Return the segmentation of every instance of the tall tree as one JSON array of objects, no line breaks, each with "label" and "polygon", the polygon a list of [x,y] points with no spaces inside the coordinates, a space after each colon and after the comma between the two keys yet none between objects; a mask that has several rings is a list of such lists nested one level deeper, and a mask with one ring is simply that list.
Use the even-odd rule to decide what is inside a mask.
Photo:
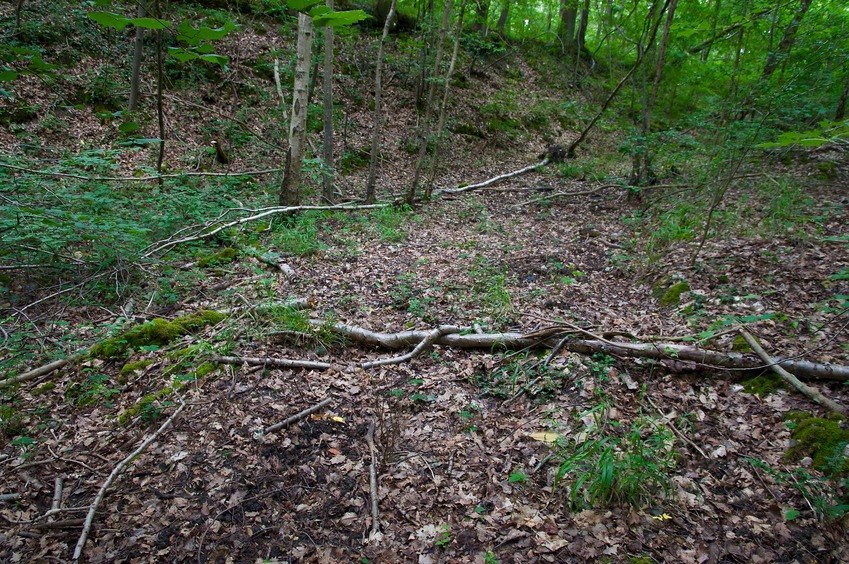
[{"label": "tall tree", "polygon": [[[332,26],[325,26],[323,93],[323,154],[324,168],[322,198],[325,203],[332,204],[335,200],[334,192],[333,157],[333,97],[332,93],[333,75],[333,52],[334,34]],[[326,0],[326,5],[329,9],[333,10],[333,0]]]},{"label": "tall tree", "polygon": [[381,132],[381,125],[382,69],[384,46],[395,14],[396,4],[396,0],[392,0],[389,11],[384,24],[383,33],[379,44],[375,74],[375,88],[374,121],[370,158],[370,164],[366,190],[366,203],[370,204],[376,202],[375,192],[375,188],[377,161],[379,150],[379,143]]},{"label": "tall tree", "polygon": [[785,30],[783,35],[776,48],[769,51],[763,70],[760,81],[764,82],[768,82],[780,64],[788,58],[795,42],[797,33],[806,14],[812,3],[812,0],[800,0],[799,6],[791,21]]},{"label": "tall tree", "polygon": [[561,52],[565,53],[569,53],[573,52],[575,45],[575,35],[578,7],[578,0],[560,0],[560,20],[558,30],[558,37],[561,47]]},{"label": "tall tree", "polygon": [[293,100],[289,126],[289,142],[285,157],[284,174],[279,200],[280,206],[295,206],[300,204],[300,184],[304,153],[305,137],[308,102],[308,94],[313,25],[312,17],[301,13],[298,20],[298,33],[296,59],[296,65],[294,77]]}]

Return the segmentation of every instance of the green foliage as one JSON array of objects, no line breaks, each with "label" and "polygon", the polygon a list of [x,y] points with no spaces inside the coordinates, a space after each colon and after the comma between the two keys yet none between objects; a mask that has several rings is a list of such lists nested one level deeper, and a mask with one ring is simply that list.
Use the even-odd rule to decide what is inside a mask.
[{"label": "green foliage", "polygon": [[452,537],[450,528],[448,524],[442,524],[436,540],[435,545],[440,548],[445,548],[452,542]]},{"label": "green foliage", "polygon": [[10,439],[22,433],[26,427],[24,419],[20,412],[11,404],[2,404],[0,407],[0,433],[8,439]]},{"label": "green foliage", "polygon": [[[757,459],[749,458],[748,461],[757,469],[763,470],[773,477],[778,484],[787,485],[797,490],[814,510],[817,516],[824,519],[828,522],[834,522],[849,514],[849,497],[846,492],[849,487],[849,479],[844,478],[837,485],[832,481],[815,476],[803,468],[797,468],[791,471],[782,471],[773,469],[766,463]],[[784,508],[784,517],[789,521],[794,520],[801,512],[792,506]]]},{"label": "green foliage", "polygon": [[300,256],[315,255],[328,247],[319,239],[319,221],[326,216],[320,212],[307,212],[287,219],[280,226],[275,228],[271,241],[272,245],[279,248],[282,252]]},{"label": "green foliage", "polygon": [[746,393],[763,396],[774,393],[780,389],[786,388],[782,379],[777,374],[766,374],[742,381],[743,388]]},{"label": "green foliage", "polygon": [[78,407],[97,404],[102,398],[108,401],[115,395],[119,394],[120,390],[111,386],[109,377],[95,370],[89,369],[85,369],[82,374],[82,378],[71,382],[66,388],[65,393],[65,399],[73,405]]},{"label": "green foliage", "polygon": [[201,268],[207,268],[233,262],[236,258],[237,254],[236,250],[230,247],[227,247],[212,254],[200,257],[197,261],[197,266]]},{"label": "green foliage", "polygon": [[559,442],[556,447],[562,460],[557,473],[555,484],[559,487],[568,487],[572,508],[599,507],[619,503],[625,503],[637,506],[655,502],[659,496],[667,499],[672,493],[672,482],[669,474],[676,466],[675,456],[673,448],[674,436],[670,430],[661,423],[649,417],[639,418],[620,435],[613,433],[619,426],[602,424],[603,412],[607,409],[603,403],[582,415],[582,419],[590,416],[595,423],[586,427],[571,443],[564,444]]}]

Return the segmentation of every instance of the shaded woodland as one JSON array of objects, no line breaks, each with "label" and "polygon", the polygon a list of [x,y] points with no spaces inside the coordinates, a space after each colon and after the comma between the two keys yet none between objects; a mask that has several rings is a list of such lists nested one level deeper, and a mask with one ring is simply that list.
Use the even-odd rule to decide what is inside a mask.
[{"label": "shaded woodland", "polygon": [[849,388],[849,8],[827,0],[633,0],[447,1],[359,0],[70,1],[14,0],[0,4],[0,556],[4,561],[177,562],[839,562],[849,560]]}]

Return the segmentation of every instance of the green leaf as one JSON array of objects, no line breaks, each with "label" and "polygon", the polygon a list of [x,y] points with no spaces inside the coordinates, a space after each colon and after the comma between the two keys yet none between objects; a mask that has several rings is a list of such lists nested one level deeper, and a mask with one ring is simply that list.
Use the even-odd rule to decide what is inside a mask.
[{"label": "green leaf", "polygon": [[313,23],[315,27],[333,27],[348,26],[371,17],[362,10],[349,10],[351,11],[331,12],[314,19]]},{"label": "green leaf", "polygon": [[12,70],[7,69],[0,71],[0,82],[12,82],[18,77],[18,73]]},{"label": "green leaf", "polygon": [[801,513],[797,510],[793,508],[786,508],[785,511],[784,516],[787,521],[792,521],[796,519],[800,514]]},{"label": "green leaf", "polygon": [[123,133],[129,133],[140,130],[140,126],[136,122],[130,121],[126,121],[119,126],[119,131]]},{"label": "green leaf", "polygon": [[207,54],[205,55],[201,55],[199,58],[205,61],[216,64],[219,64],[223,69],[229,60],[230,59],[226,56],[214,54]]},{"label": "green leaf", "polygon": [[323,0],[287,0],[286,4],[292,9],[298,11],[305,11],[309,8],[318,4],[322,3]]},{"label": "green leaf", "polygon": [[155,18],[145,17],[135,18],[128,20],[135,26],[147,29],[158,30],[170,27],[170,22]]},{"label": "green leaf", "polygon": [[177,39],[197,47],[203,41],[208,41],[219,40],[238,28],[239,26],[229,21],[222,26],[217,28],[211,28],[203,26],[195,29],[189,20],[185,20],[179,24],[177,32]]},{"label": "green leaf", "polygon": [[197,59],[200,55],[194,52],[188,51],[184,49],[180,48],[173,47],[169,47],[168,50],[169,54],[176,59],[182,62],[186,62]]},{"label": "green leaf", "polygon": [[116,29],[120,31],[129,25],[131,21],[130,19],[111,12],[99,12],[90,12],[86,15],[98,24]]}]

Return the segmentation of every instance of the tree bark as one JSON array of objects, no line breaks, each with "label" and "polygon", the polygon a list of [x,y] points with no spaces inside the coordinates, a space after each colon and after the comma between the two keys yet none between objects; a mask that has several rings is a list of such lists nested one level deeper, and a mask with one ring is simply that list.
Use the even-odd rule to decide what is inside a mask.
[{"label": "tree bark", "polygon": [[[414,176],[405,200],[408,205],[414,205],[426,154],[428,141],[431,131],[430,122],[436,86],[436,81],[431,79],[428,89],[420,133],[419,145]],[[444,50],[444,46],[451,10],[451,0],[445,0],[441,25],[437,41],[432,77],[436,79],[438,75]]]},{"label": "tree bark", "polygon": [[[137,26],[135,31],[134,50],[132,64],[130,89],[128,107],[129,112],[136,112],[138,105],[139,92],[140,84],[140,73],[141,63],[143,56],[143,50],[144,28]],[[144,17],[146,13],[146,0],[138,0],[137,17]]]},{"label": "tree bark", "polygon": [[[333,96],[332,92],[333,76],[333,54],[334,34],[332,26],[325,26],[323,93],[323,124],[324,128],[323,137],[323,157],[324,165],[322,198],[324,203],[331,204],[335,202],[334,188],[333,129]],[[333,10],[333,0],[326,0],[327,7]]]},{"label": "tree bark", "polygon": [[558,38],[560,42],[562,53],[572,53],[575,43],[575,33],[577,14],[577,0],[561,0],[560,7],[560,20],[558,28]]},{"label": "tree bark", "polygon": [[375,89],[374,122],[370,156],[370,164],[366,190],[366,204],[372,204],[376,202],[375,189],[377,162],[379,152],[381,129],[381,122],[382,70],[384,48],[395,13],[396,5],[396,0],[392,0],[388,14],[386,18],[381,39],[379,44],[375,74]]},{"label": "tree bark", "polygon": [[794,44],[796,36],[805,15],[812,3],[812,0],[800,0],[799,8],[785,31],[777,47],[769,52],[761,77],[761,82],[767,82],[772,76],[782,61],[788,57]]},{"label": "tree bark", "polygon": [[296,206],[300,204],[300,184],[304,153],[305,135],[308,104],[308,92],[312,38],[313,34],[312,18],[305,14],[299,14],[297,50],[293,92],[293,102],[289,127],[289,144],[286,154],[284,168],[284,177],[279,200],[280,206]]},{"label": "tree bark", "polygon": [[499,18],[496,25],[496,29],[499,34],[503,36],[506,24],[509,18],[509,14],[510,0],[504,0],[504,5],[501,10]]},{"label": "tree bark", "polygon": [[[711,36],[716,38],[716,32],[720,10],[721,10],[722,0],[715,0],[714,5],[714,11],[712,16],[711,25]],[[711,51],[712,46],[712,42],[706,45],[706,47],[703,51],[701,57],[701,62],[707,62]]]},{"label": "tree bark", "polygon": [[835,121],[839,121],[844,119],[846,111],[847,100],[849,97],[849,74],[847,74],[845,84],[838,102],[837,108],[835,114]]},{"label": "tree bark", "polygon": [[439,158],[440,142],[445,123],[450,90],[450,83],[455,68],[459,50],[463,21],[466,5],[466,0],[464,0],[461,6],[456,27],[453,50],[448,69],[444,79],[444,88],[435,135],[435,140],[434,153],[430,163],[430,169],[429,176],[425,192],[425,198],[430,198],[432,194],[436,173],[437,166]]}]

